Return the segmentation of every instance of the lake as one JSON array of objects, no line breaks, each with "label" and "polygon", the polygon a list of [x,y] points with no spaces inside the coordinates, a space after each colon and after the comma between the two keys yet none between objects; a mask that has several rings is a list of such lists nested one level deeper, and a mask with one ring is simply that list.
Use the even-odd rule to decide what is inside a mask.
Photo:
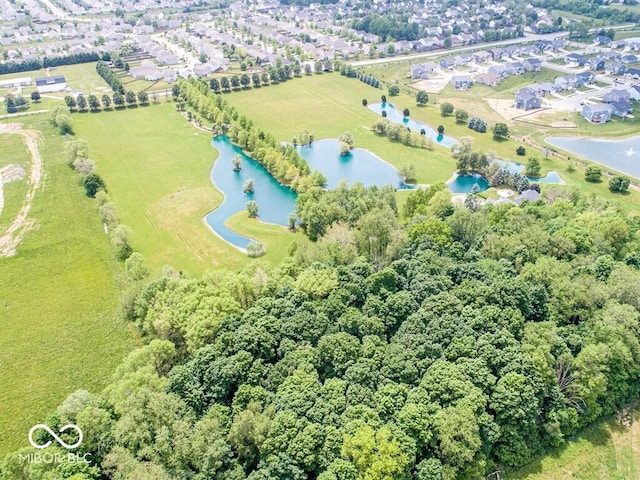
[{"label": "lake", "polygon": [[609,167],[636,178],[640,178],[640,136],[630,138],[613,140],[609,139],[585,138],[569,137],[548,137],[544,139],[549,144],[598,163],[604,166]]},{"label": "lake", "polygon": [[386,111],[387,115],[386,118],[393,122],[401,124],[419,133],[423,128],[425,131],[425,136],[432,139],[438,144],[449,148],[457,143],[457,141],[451,137],[445,135],[441,135],[430,126],[421,122],[414,120],[409,117],[405,118],[402,112],[397,109],[393,104],[386,102],[388,103],[378,103],[368,104],[368,108],[379,115],[382,115],[382,111]]},{"label": "lake", "polygon": [[[237,247],[245,249],[252,240],[229,229],[224,223],[227,219],[238,212],[246,210],[246,203],[250,200],[255,200],[258,204],[258,215],[260,220],[268,223],[287,225],[290,214],[295,212],[297,194],[289,188],[278,183],[264,167],[247,155],[237,146],[232,144],[227,136],[219,136],[212,139],[212,146],[220,152],[211,172],[211,179],[215,187],[223,193],[224,197],[223,203],[205,217],[205,221],[218,236]],[[347,156],[340,156],[338,139],[323,139],[314,142],[311,146],[297,147],[300,154],[309,164],[312,170],[318,169],[327,179],[327,188],[335,188],[343,178],[350,185],[358,181],[366,186],[394,185],[399,188],[399,178],[395,168],[366,150],[355,148]],[[233,171],[232,159],[236,154],[242,157],[241,171],[237,172]],[[254,179],[254,194],[243,193],[243,186],[248,179]]]}]

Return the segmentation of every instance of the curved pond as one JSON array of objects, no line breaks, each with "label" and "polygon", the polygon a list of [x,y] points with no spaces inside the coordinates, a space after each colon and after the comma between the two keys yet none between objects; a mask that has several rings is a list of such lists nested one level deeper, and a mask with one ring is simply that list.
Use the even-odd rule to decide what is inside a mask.
[{"label": "curved pond", "polygon": [[[240,147],[233,145],[227,136],[219,136],[212,139],[212,146],[218,150],[219,154],[211,172],[211,179],[216,188],[224,194],[224,201],[204,218],[206,222],[216,234],[233,245],[244,249],[252,240],[231,230],[225,226],[225,221],[231,216],[246,209],[246,203],[250,200],[255,200],[258,204],[260,220],[269,223],[287,225],[290,214],[295,212],[296,193],[288,187],[280,185],[258,162],[243,153]],[[342,157],[339,153],[339,141],[335,139],[316,140],[311,146],[297,147],[300,154],[309,164],[311,168],[319,170],[327,179],[327,188],[335,188],[343,178],[350,184],[360,182],[366,186],[399,185],[399,179],[395,168],[366,150],[356,148],[349,155]],[[243,186],[248,179],[254,179],[254,194],[244,194]],[[242,157],[241,171],[234,173],[232,159],[236,154]]]},{"label": "curved pond", "polygon": [[393,104],[386,102],[388,103],[378,103],[368,104],[368,108],[379,115],[382,115],[382,110],[386,111],[389,120],[403,125],[419,133],[423,128],[425,131],[425,136],[432,139],[437,143],[448,148],[456,144],[456,140],[445,135],[441,135],[430,126],[421,122],[413,120],[404,116]]},{"label": "curved pond", "polygon": [[[215,163],[211,172],[211,179],[216,188],[222,192],[225,198],[222,203],[205,217],[205,221],[213,230],[217,234],[229,243],[244,249],[252,240],[227,228],[224,223],[229,217],[238,212],[246,209],[246,203],[250,200],[254,200],[258,203],[260,219],[266,222],[286,225],[290,214],[295,212],[296,193],[287,187],[281,185],[256,161],[244,154],[240,148],[232,144],[226,136],[213,138],[212,145],[219,151],[219,156]],[[255,182],[255,194],[245,194],[242,190],[245,182],[252,178]],[[232,158],[239,154],[242,158],[242,168],[240,172],[233,172]]]},{"label": "curved pond", "polygon": [[[482,176],[478,174],[471,174],[467,175],[458,175],[446,185],[451,192],[459,194],[471,193],[474,184],[478,184],[481,192],[487,190],[490,186],[486,179]],[[545,177],[526,177],[533,183],[561,183],[561,177],[556,171],[549,171]],[[496,159],[495,161],[499,164],[506,167],[511,173],[521,173],[525,170],[526,166],[520,163]]]},{"label": "curved pond", "polygon": [[310,146],[297,147],[298,152],[307,162],[312,170],[319,170],[327,179],[327,188],[332,189],[337,187],[341,180],[345,179],[350,185],[358,181],[367,187],[375,185],[381,186],[390,184],[397,188],[401,186],[397,172],[395,168],[367,150],[356,148],[345,156],[340,156],[340,143],[338,139],[329,138],[313,142]]},{"label": "curved pond", "polygon": [[604,166],[609,167],[636,178],[640,178],[640,136],[623,139],[604,139],[588,138],[566,137],[548,137],[544,139],[549,144],[598,163]]}]

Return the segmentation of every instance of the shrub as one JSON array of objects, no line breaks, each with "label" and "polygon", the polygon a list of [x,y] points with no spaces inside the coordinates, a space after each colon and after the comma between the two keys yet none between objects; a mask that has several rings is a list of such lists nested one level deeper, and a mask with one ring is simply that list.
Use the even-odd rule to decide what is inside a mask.
[{"label": "shrub", "polygon": [[83,175],[88,175],[95,172],[95,163],[90,159],[80,157],[82,158],[77,158],[73,161],[72,166],[75,171]]},{"label": "shrub", "polygon": [[89,173],[85,178],[83,182],[86,192],[87,196],[94,198],[96,194],[100,190],[106,190],[106,186],[103,180],[98,174],[94,173]]},{"label": "shrub", "polygon": [[628,189],[630,184],[630,180],[627,176],[617,175],[610,179],[609,183],[609,187],[610,191],[620,193],[626,192]]},{"label": "shrub", "polygon": [[602,170],[600,167],[593,165],[589,165],[591,166],[588,166],[585,172],[585,177],[586,181],[594,183],[597,183],[601,181],[602,175]]},{"label": "shrub", "polygon": [[516,150],[516,154],[519,156],[523,156],[526,155],[526,150],[524,146],[519,146]]},{"label": "shrub", "polygon": [[266,246],[259,242],[253,241],[246,246],[246,252],[248,256],[253,258],[263,256],[266,252]]}]

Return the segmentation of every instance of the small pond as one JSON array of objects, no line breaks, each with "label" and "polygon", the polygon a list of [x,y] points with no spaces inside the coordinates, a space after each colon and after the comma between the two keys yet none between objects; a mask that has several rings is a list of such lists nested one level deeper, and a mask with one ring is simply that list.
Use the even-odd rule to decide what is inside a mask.
[{"label": "small pond", "polygon": [[640,178],[640,136],[623,139],[608,139],[565,137],[548,137],[544,139],[549,144],[603,165],[614,169],[636,178]]},{"label": "small pond", "polygon": [[382,115],[382,110],[386,111],[389,120],[403,125],[419,133],[423,128],[425,131],[425,135],[433,140],[437,143],[448,148],[449,148],[458,142],[454,139],[445,135],[441,135],[429,125],[407,118],[391,103],[375,103],[371,104],[368,104],[368,108],[379,115]]},{"label": "small pond", "polygon": [[[470,193],[477,182],[481,192],[487,190],[490,186],[486,179],[482,176],[477,174],[471,174],[467,175],[458,175],[446,185],[451,192],[458,194]],[[561,183],[561,177],[556,171],[549,171],[545,177],[536,178],[527,176],[531,183]],[[525,165],[519,163],[496,159],[495,161],[501,165],[505,166],[511,173],[524,173]]]},{"label": "small pond", "polygon": [[327,188],[331,189],[336,188],[344,178],[350,185],[358,181],[367,187],[375,185],[381,186],[390,184],[397,188],[401,186],[397,171],[394,167],[368,151],[360,148],[354,148],[348,155],[340,156],[340,143],[338,139],[329,138],[315,141],[311,146],[297,147],[298,152],[307,162],[312,170],[319,170],[327,179]]},{"label": "small pond", "polygon": [[[246,210],[246,203],[250,200],[254,200],[258,203],[260,220],[269,223],[287,225],[290,214],[295,212],[296,193],[287,187],[281,185],[256,161],[246,155],[225,136],[219,136],[212,139],[212,146],[218,150],[219,155],[211,172],[211,179],[216,188],[224,194],[224,199],[221,205],[207,215],[205,220],[215,233],[228,242],[244,249],[252,240],[225,227],[225,221],[237,212]],[[335,188],[344,178],[350,185],[358,181],[366,186],[392,185],[399,189],[399,179],[395,168],[366,150],[356,148],[345,156],[340,156],[338,139],[324,139],[316,141],[310,146],[298,147],[299,154],[309,163],[312,170],[316,169],[323,173],[327,179],[327,188]],[[254,179],[254,194],[245,194],[242,189],[247,179]],[[232,159],[236,154],[242,157],[241,171],[233,172]]]}]

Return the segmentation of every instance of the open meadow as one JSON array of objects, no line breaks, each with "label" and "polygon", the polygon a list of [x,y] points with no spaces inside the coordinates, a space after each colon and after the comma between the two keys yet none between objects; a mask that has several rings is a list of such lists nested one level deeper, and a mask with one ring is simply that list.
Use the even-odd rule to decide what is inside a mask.
[{"label": "open meadow", "polygon": [[[42,116],[25,118],[25,128],[36,128],[43,133],[39,144],[44,163],[43,181],[34,198],[29,216],[35,223],[34,228],[27,233],[13,258],[0,258],[0,324],[3,330],[0,341],[0,456],[13,449],[28,446],[27,435],[32,426],[43,421],[69,393],[81,388],[98,392],[108,382],[111,374],[134,344],[130,335],[120,316],[119,290],[117,284],[117,268],[108,238],[104,233],[93,200],[86,197],[76,174],[66,164],[62,154],[64,141]],[[31,163],[18,135],[0,135],[2,150],[0,162],[25,163],[28,171]],[[15,212],[22,200],[9,189],[7,208],[0,218],[0,224],[5,224],[5,216]],[[14,149],[10,156],[5,148]]]},{"label": "open meadow", "polygon": [[[197,129],[185,120],[171,102],[156,105],[95,113],[78,113],[73,115],[77,137],[88,141],[90,155],[96,162],[98,172],[105,180],[110,198],[117,205],[121,221],[133,230],[133,248],[143,254],[151,268],[157,271],[168,264],[190,276],[198,277],[208,270],[224,268],[231,269],[241,268],[248,260],[247,256],[215,235],[204,222],[203,217],[223,201],[222,194],[216,190],[210,179],[211,169],[217,157],[217,152],[211,145],[211,134]],[[292,239],[292,235],[280,226],[261,224],[258,229],[250,223],[240,222],[233,228],[250,236],[256,235],[269,249],[262,259],[273,264],[278,264]],[[283,248],[273,243],[283,242]],[[248,231],[243,230],[246,223]]]}]

